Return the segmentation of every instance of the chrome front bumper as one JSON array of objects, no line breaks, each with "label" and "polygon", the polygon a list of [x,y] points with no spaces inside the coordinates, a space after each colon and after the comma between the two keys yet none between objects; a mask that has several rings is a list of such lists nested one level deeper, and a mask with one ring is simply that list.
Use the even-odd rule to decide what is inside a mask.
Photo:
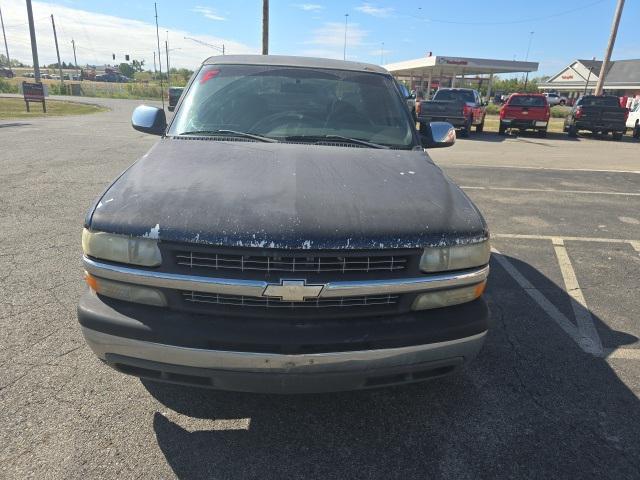
[{"label": "chrome front bumper", "polygon": [[[83,266],[87,272],[101,278],[157,288],[166,288],[187,291],[256,297],[262,297],[269,284],[265,281],[222,278],[166,273],[105,263],[83,256]],[[317,298],[329,298],[383,294],[397,294],[414,293],[479,284],[487,278],[489,271],[489,265],[464,271],[430,274],[418,277],[380,280],[346,281],[333,281],[324,284]]]},{"label": "chrome front bumper", "polygon": [[303,393],[360,389],[422,380],[446,373],[477,355],[483,344],[487,332],[460,339],[424,345],[372,350],[292,355],[209,350],[173,346],[113,336],[83,327],[82,331],[88,344],[99,358],[122,372],[169,382],[195,385],[227,390],[278,393]]}]

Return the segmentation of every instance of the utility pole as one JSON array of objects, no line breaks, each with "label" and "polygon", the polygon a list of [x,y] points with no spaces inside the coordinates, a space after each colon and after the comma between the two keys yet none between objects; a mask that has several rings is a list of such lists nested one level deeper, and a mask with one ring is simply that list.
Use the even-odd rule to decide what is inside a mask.
[{"label": "utility pole", "polygon": [[170,87],[170,73],[169,54],[168,41],[165,41],[166,56],[166,60],[168,79],[168,87]]},{"label": "utility pole", "polygon": [[34,78],[36,83],[41,83],[41,78],[39,65],[38,60],[38,56],[36,39],[34,23],[31,0],[26,0],[29,27],[32,51],[34,74]]},{"label": "utility pole", "polygon": [[346,53],[347,39],[348,19],[349,14],[347,12],[345,15],[345,22],[344,39],[343,58],[343,60],[346,60]]},{"label": "utility pole", "polygon": [[75,42],[73,38],[71,42],[72,43],[74,55],[74,63],[76,71],[76,75],[77,75],[79,79],[79,72],[76,55],[76,51]]},{"label": "utility pole", "polygon": [[618,0],[615,13],[608,44],[602,64],[598,80],[594,94],[597,95],[602,95],[605,77],[610,61],[617,34],[619,24],[625,0]]},{"label": "utility pole", "polygon": [[1,8],[0,11],[0,23],[2,27],[2,31],[4,39],[5,49],[8,64],[8,68],[11,69],[11,63],[9,55],[8,46],[6,38],[5,30]]},{"label": "utility pole", "polygon": [[269,0],[263,0],[263,10],[262,33],[262,55],[268,55],[269,33]]},{"label": "utility pole", "polygon": [[165,107],[164,100],[164,90],[162,76],[161,53],[159,37],[158,19],[157,10],[157,3],[154,2],[155,16],[156,27],[157,41],[158,59],[160,78],[161,96],[162,106],[163,111]]},{"label": "utility pole", "polygon": [[156,53],[154,50],[153,55],[154,69],[154,73],[157,73],[156,60]]},{"label": "utility pole", "polygon": [[60,82],[61,88],[63,85],[63,78],[62,65],[60,59],[58,43],[57,36],[53,14],[52,13],[51,18],[55,43],[58,62],[59,72],[60,78]]}]

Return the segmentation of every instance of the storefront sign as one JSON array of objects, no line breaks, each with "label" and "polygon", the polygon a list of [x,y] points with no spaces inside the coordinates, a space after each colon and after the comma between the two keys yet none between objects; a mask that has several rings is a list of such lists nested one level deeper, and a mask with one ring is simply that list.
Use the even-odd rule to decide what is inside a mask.
[{"label": "storefront sign", "polygon": [[44,87],[42,83],[29,83],[23,80],[22,85],[24,100],[26,104],[27,112],[30,112],[29,102],[37,102],[42,104],[43,112],[47,113],[46,112],[45,96]]},{"label": "storefront sign", "polygon": [[442,57],[438,57],[437,60],[438,64],[457,65],[468,65],[468,61],[467,60],[451,58]]}]

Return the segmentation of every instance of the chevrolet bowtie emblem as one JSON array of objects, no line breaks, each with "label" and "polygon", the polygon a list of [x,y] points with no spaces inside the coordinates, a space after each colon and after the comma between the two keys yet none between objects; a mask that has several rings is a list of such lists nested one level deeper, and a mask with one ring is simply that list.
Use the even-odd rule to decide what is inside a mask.
[{"label": "chevrolet bowtie emblem", "polygon": [[305,280],[282,280],[280,284],[271,284],[266,287],[262,295],[268,297],[277,297],[284,301],[301,302],[308,298],[317,298],[323,288],[323,285],[306,285]]}]

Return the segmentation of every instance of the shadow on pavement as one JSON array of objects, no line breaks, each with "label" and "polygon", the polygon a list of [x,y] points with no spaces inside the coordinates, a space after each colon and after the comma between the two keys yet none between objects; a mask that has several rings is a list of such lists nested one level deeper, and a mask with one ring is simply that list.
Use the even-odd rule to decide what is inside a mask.
[{"label": "shadow on pavement", "polygon": [[500,143],[505,141],[507,137],[491,132],[484,132],[480,133],[472,132],[467,138],[460,137],[459,132],[458,134],[457,141],[463,140],[464,141],[478,141],[494,143]]},{"label": "shadow on pavement", "polygon": [[13,122],[11,123],[0,123],[0,128],[19,127],[26,126],[30,126],[31,124],[32,123],[20,122]]},{"label": "shadow on pavement", "polygon": [[[159,447],[179,479],[217,478],[441,478],[445,479],[510,478],[640,478],[640,402],[604,359],[585,354],[510,277],[494,260],[487,296],[493,323],[481,356],[456,374],[426,383],[359,392],[295,396],[254,395],[187,388],[144,381],[146,389],[165,406],[187,416],[205,419],[250,419],[249,430],[217,430],[189,431],[157,412],[152,423]],[[567,293],[531,265],[511,257],[505,257],[560,310],[573,319]],[[637,341],[635,337],[618,331],[614,337],[622,346]],[[594,315],[597,329],[609,327]]]}]

